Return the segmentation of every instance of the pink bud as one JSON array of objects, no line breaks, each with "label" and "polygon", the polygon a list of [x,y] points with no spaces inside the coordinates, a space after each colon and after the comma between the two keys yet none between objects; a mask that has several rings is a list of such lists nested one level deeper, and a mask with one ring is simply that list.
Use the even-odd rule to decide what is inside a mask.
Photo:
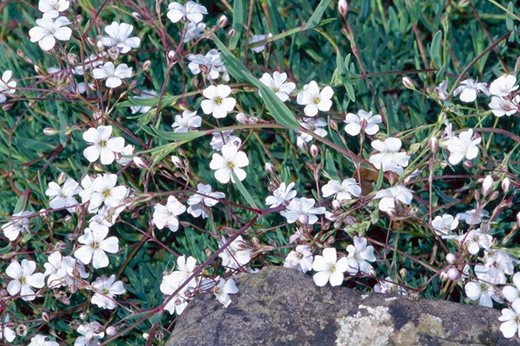
[{"label": "pink bud", "polygon": [[459,279],[460,278],[460,274],[458,270],[454,267],[451,267],[447,272],[447,276],[449,280],[455,281]]},{"label": "pink bud", "polygon": [[510,188],[511,183],[509,178],[507,177],[506,177],[502,180],[501,185],[501,187],[504,193],[508,193]]},{"label": "pink bud", "polygon": [[456,258],[454,254],[452,253],[448,253],[446,256],[446,260],[448,264],[452,264],[455,263]]},{"label": "pink bud", "polygon": [[493,186],[493,179],[491,175],[487,175],[484,180],[482,184],[482,190],[481,188],[482,194],[483,196],[487,196],[492,190]]},{"label": "pink bud", "polygon": [[405,75],[402,79],[402,83],[407,89],[414,90],[415,88],[415,82],[414,84],[413,80],[406,76]]},{"label": "pink bud", "polygon": [[349,8],[348,3],[346,0],[339,0],[338,3],[338,10],[339,14],[343,17],[346,17],[348,13]]},{"label": "pink bud", "polygon": [[319,152],[319,151],[318,147],[314,144],[312,144],[310,148],[310,153],[313,158],[316,158],[318,156]]},{"label": "pink bud", "polygon": [[218,20],[217,23],[218,27],[223,28],[221,27],[225,27],[228,23],[228,19],[227,16],[223,15],[221,15]]},{"label": "pink bud", "polygon": [[299,216],[298,221],[302,224],[307,224],[308,222],[308,216],[304,214],[303,214]]}]

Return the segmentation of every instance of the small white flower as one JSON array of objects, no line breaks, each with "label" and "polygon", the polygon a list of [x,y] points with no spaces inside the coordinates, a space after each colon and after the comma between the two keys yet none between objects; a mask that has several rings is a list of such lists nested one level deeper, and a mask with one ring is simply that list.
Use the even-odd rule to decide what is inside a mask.
[{"label": "small white flower", "polygon": [[96,79],[106,79],[105,83],[106,87],[111,88],[116,88],[122,85],[122,80],[128,78],[132,77],[132,68],[127,66],[127,64],[121,64],[116,66],[111,62],[107,62],[100,67],[96,68],[92,71],[93,77]]},{"label": "small white flower", "polygon": [[331,97],[333,97],[334,93],[331,87],[329,86],[324,87],[320,93],[319,85],[314,81],[309,82],[311,83],[305,85],[302,91],[300,91],[297,97],[297,103],[305,106],[304,111],[305,115],[308,116],[313,117],[317,115],[319,111],[325,112],[329,111],[332,105]]},{"label": "small white flower", "polygon": [[[312,132],[321,137],[325,137],[327,134],[326,126],[328,125],[325,119],[321,117],[315,118],[305,118],[301,121],[299,123],[302,127]],[[309,133],[299,132],[297,140],[299,141],[301,140],[306,143],[310,142],[313,138]]]},{"label": "small white flower", "polygon": [[58,342],[50,340],[47,340],[48,336],[40,334],[37,334],[31,338],[31,340],[28,346],[59,346]]},{"label": "small white flower", "polygon": [[206,99],[201,102],[201,108],[205,114],[212,114],[215,119],[223,118],[227,116],[227,114],[233,110],[236,104],[236,100],[232,97],[228,97],[231,93],[231,88],[226,85],[211,85],[203,90],[203,94]]},{"label": "small white flower", "polygon": [[312,269],[318,273],[313,275],[313,279],[316,285],[320,287],[325,286],[329,281],[332,286],[339,286],[343,283],[344,277],[344,273],[347,272],[348,268],[347,258],[343,257],[337,260],[336,248],[325,248],[323,251],[322,256],[319,255],[315,256]]},{"label": "small white flower", "polygon": [[[153,108],[150,106],[138,105],[134,105],[130,107],[130,109],[132,114],[136,114],[139,113],[143,114],[148,112]],[[158,94],[153,90],[143,90],[140,95],[136,96],[133,97],[136,99],[148,99],[153,98]]]},{"label": "small white flower", "polygon": [[283,204],[289,203],[292,199],[296,197],[297,193],[298,192],[293,190],[295,183],[293,182],[287,185],[283,181],[278,188],[273,191],[273,195],[269,196],[265,199],[266,205],[270,207],[270,208],[274,208],[279,206]]},{"label": "small white flower", "polygon": [[113,297],[117,295],[124,294],[126,291],[123,285],[123,281],[116,281],[115,275],[111,275],[110,277],[101,276],[96,279],[92,284],[92,289],[95,293],[91,299],[91,303],[103,309],[107,309],[111,310],[115,309],[117,305]]},{"label": "small white flower", "polygon": [[513,285],[508,285],[502,288],[502,294],[507,301],[511,303],[520,298],[520,272],[518,272],[513,275],[512,282],[513,280]]},{"label": "small white flower", "polygon": [[121,207],[123,200],[127,197],[128,189],[124,186],[116,186],[117,182],[117,175],[113,174],[103,174],[92,180],[90,177],[86,176],[82,181],[82,185],[84,189],[79,193],[82,199],[82,203],[89,202],[88,208],[89,212],[95,212],[103,204],[108,207],[111,208]]},{"label": "small white flower", "polygon": [[477,212],[474,208],[463,213],[458,213],[456,216],[457,219],[462,220],[468,225],[477,225],[481,223],[483,218],[485,218],[489,217],[489,213],[488,211],[483,209],[477,214]]},{"label": "small white flower", "polygon": [[188,279],[194,272],[196,265],[196,259],[191,256],[187,258],[183,255],[177,259],[177,270],[164,276],[160,286],[160,291],[165,295],[170,296],[177,292],[173,297],[169,298],[169,303],[165,306],[165,310],[169,311],[171,314],[175,313],[178,315],[182,314],[188,303],[189,299],[188,294],[191,289],[197,286],[199,279],[196,277],[192,278],[182,289],[179,289]]},{"label": "small white flower", "polygon": [[248,43],[251,47],[252,50],[256,53],[260,53],[265,50],[266,45],[265,44],[261,45],[255,45],[255,43],[263,41],[272,37],[272,36],[271,32],[266,35],[253,35],[251,39],[250,39]]},{"label": "small white flower", "polygon": [[56,40],[67,41],[71,38],[72,30],[67,25],[71,24],[67,18],[62,16],[55,19],[49,14],[44,14],[42,18],[36,20],[36,26],[30,29],[29,33],[31,42],[37,42],[42,50],[47,51],[51,50],[56,45]]},{"label": "small white flower", "polygon": [[233,171],[240,182],[245,179],[247,174],[242,168],[248,166],[249,160],[244,151],[238,151],[238,147],[232,144],[227,144],[222,147],[222,155],[215,153],[213,155],[210,164],[210,168],[215,171],[215,178],[221,183],[227,183],[230,181],[235,183],[235,179],[232,174]]},{"label": "small white flower", "polygon": [[361,193],[361,189],[359,185],[355,179],[350,178],[342,180],[342,182],[335,180],[330,180],[327,184],[322,187],[322,191],[323,197],[327,197],[334,196],[336,200],[340,201],[345,200],[349,200],[353,197],[359,197]]},{"label": "small white flower", "polygon": [[480,306],[493,307],[492,299],[500,303],[499,293],[493,286],[487,283],[471,281],[465,284],[464,289],[467,297],[474,301],[478,301]]},{"label": "small white flower", "polygon": [[[252,251],[247,245],[241,236],[239,236],[228,245],[225,250],[218,255],[222,260],[222,266],[229,269],[237,269],[245,265],[251,261],[252,255]],[[219,247],[221,247],[226,243],[226,239],[223,236],[222,239],[219,243]]]},{"label": "small white flower", "polygon": [[379,282],[375,285],[374,286],[374,292],[382,294],[395,294],[403,296],[407,296],[408,294],[407,289],[395,283],[390,277],[387,277],[383,280],[379,280]]},{"label": "small white flower", "polygon": [[227,280],[223,279],[220,279],[217,285],[213,289],[214,294],[218,301],[223,304],[226,309],[232,302],[229,296],[230,294],[234,294],[238,293],[238,289],[233,279],[231,278]]},{"label": "small white flower", "polygon": [[459,163],[464,159],[471,160],[475,159],[479,153],[478,143],[479,145],[481,141],[481,138],[473,138],[473,130],[469,128],[469,130],[461,132],[458,137],[449,138],[446,142],[446,146],[450,154],[449,158],[448,160],[450,164],[455,165]]},{"label": "small white flower", "polygon": [[21,211],[12,215],[12,220],[1,226],[1,230],[3,231],[5,237],[11,241],[15,241],[21,233],[25,233],[29,232],[29,219],[27,216],[33,214],[27,211]]},{"label": "small white flower", "polygon": [[124,147],[124,139],[121,137],[111,137],[112,133],[112,126],[100,126],[97,128],[91,128],[83,133],[83,139],[91,145],[84,150],[83,154],[89,162],[95,162],[100,158],[101,163],[105,165],[111,164],[115,159],[115,154],[123,151]]},{"label": "small white flower", "polygon": [[123,166],[126,166],[133,162],[136,157],[134,154],[135,147],[133,145],[127,144],[129,145],[124,146],[122,151],[119,154],[117,159],[116,157],[116,161],[119,165]]},{"label": "small white flower", "polygon": [[489,89],[489,93],[492,95],[502,97],[506,97],[519,88],[519,86],[515,85],[517,78],[513,75],[502,75],[496,79],[490,84]]},{"label": "small white flower", "polygon": [[213,133],[211,142],[210,143],[211,148],[216,151],[221,151],[223,146],[227,144],[232,144],[237,147],[241,147],[240,146],[242,142],[240,138],[234,135],[232,131],[224,131],[220,132],[217,132]]},{"label": "small white flower", "polygon": [[432,222],[432,226],[437,234],[444,239],[452,239],[458,237],[451,232],[456,229],[459,223],[458,218],[454,218],[453,215],[445,214],[441,216],[436,216]]},{"label": "small white flower", "polygon": [[4,339],[8,342],[10,343],[14,340],[16,336],[16,332],[12,329],[12,325],[9,322],[9,318],[7,314],[6,314],[3,322],[4,323],[0,322],[0,341]]},{"label": "small white flower", "polygon": [[310,247],[306,245],[298,245],[295,249],[288,254],[284,262],[283,266],[285,267],[299,270],[305,273],[311,270],[313,265],[313,255]]},{"label": "small white flower", "polygon": [[259,80],[274,92],[283,103],[288,100],[291,93],[295,90],[296,86],[294,82],[287,82],[287,73],[282,73],[275,71],[272,76],[268,73],[264,73],[262,77]]},{"label": "small white flower", "polygon": [[122,54],[126,54],[133,48],[138,48],[140,44],[140,38],[136,36],[130,37],[133,30],[133,26],[129,24],[125,23],[121,23],[113,22],[113,23],[105,27],[105,33],[109,36],[105,36],[101,38],[101,42],[103,46],[108,47],[117,47]]},{"label": "small white flower", "polygon": [[104,328],[101,324],[96,321],[87,323],[81,325],[77,328],[77,332],[81,335],[75,341],[74,346],[96,346],[100,345],[99,340],[105,336]]},{"label": "small white flower", "polygon": [[198,23],[203,20],[203,16],[208,14],[206,7],[203,6],[192,1],[188,1],[185,5],[175,2],[170,3],[168,7],[167,17],[174,23],[176,23],[182,20],[186,20],[192,23]]},{"label": "small white flower", "polygon": [[0,79],[0,104],[6,102],[7,98],[7,96],[14,94],[16,86],[17,86],[17,82],[13,80],[11,80],[12,76],[12,72],[11,70],[7,70],[5,71],[4,71],[1,78]]},{"label": "small white flower", "polygon": [[407,167],[410,157],[406,152],[400,152],[402,144],[401,139],[390,137],[383,141],[375,140],[370,143],[372,147],[380,153],[372,154],[369,158],[369,162],[378,169],[382,167],[384,172],[391,171],[401,175],[404,171],[403,167]]},{"label": "small white flower", "polygon": [[291,200],[286,209],[280,213],[283,217],[285,217],[288,223],[293,223],[297,221],[303,224],[313,225],[319,220],[317,215],[324,214],[326,210],[324,207],[314,207],[315,203],[315,200],[311,198],[303,198],[295,198]]},{"label": "small white flower", "polygon": [[20,264],[18,261],[12,261],[5,270],[5,274],[12,279],[7,286],[7,290],[10,295],[14,296],[20,293],[21,298],[26,301],[33,301],[36,297],[33,288],[42,288],[45,284],[45,278],[43,273],[35,273],[36,267],[36,262],[23,259]]},{"label": "small white flower", "polygon": [[491,101],[488,106],[489,106],[493,114],[498,117],[506,116],[510,116],[516,113],[520,110],[520,95],[516,95],[512,100],[505,99],[499,96],[492,96]]},{"label": "small white flower", "polygon": [[[515,264],[519,262],[511,256],[504,252],[499,250],[490,250],[492,251],[485,250],[484,264],[477,264],[474,269],[477,276],[480,280],[497,285],[503,285],[507,283],[507,276],[513,275]],[[483,245],[491,247],[491,239],[489,243]]]},{"label": "small white flower", "polygon": [[206,76],[207,79],[212,80],[218,79],[221,74],[224,81],[229,81],[229,75],[225,66],[221,58],[220,53],[217,49],[211,49],[204,55],[199,54],[195,55],[189,55],[188,58],[189,62],[188,67],[193,74],[197,75],[201,73]]},{"label": "small white flower", "polygon": [[86,228],[83,235],[78,238],[78,242],[83,245],[78,248],[74,253],[74,256],[85,265],[92,263],[95,269],[103,268],[109,266],[109,260],[106,253],[109,253],[113,254],[118,252],[119,248],[119,242],[117,237],[107,237],[109,230],[106,226],[95,223],[92,223],[88,226],[92,228]]},{"label": "small white flower", "polygon": [[67,208],[68,212],[73,212],[75,207],[78,203],[74,196],[80,193],[82,190],[78,183],[72,178],[68,177],[61,188],[56,182],[50,182],[45,194],[51,198],[49,204],[52,209],[60,209]]},{"label": "small white flower", "polygon": [[198,116],[196,111],[184,110],[181,116],[179,113],[175,117],[175,122],[171,125],[175,133],[185,133],[189,131],[194,128],[198,128],[201,126],[202,118]]},{"label": "small white flower", "polygon": [[502,314],[499,318],[499,321],[502,322],[500,326],[500,330],[503,334],[505,338],[512,338],[516,333],[520,338],[520,299],[516,299],[512,304],[511,309],[507,308],[502,309]]},{"label": "small white flower", "polygon": [[448,81],[442,81],[435,89],[435,90],[438,95],[440,100],[442,101],[446,101],[448,98],[449,94],[447,90],[448,86]]},{"label": "small white flower", "polygon": [[374,250],[373,246],[367,246],[367,239],[363,237],[362,238],[355,236],[354,239],[354,245],[348,245],[347,249],[348,253],[347,259],[348,267],[348,273],[352,275],[359,273],[364,273],[373,274],[374,272],[373,267],[367,262],[374,262],[376,259],[374,255]]},{"label": "small white flower", "polygon": [[225,193],[217,191],[213,192],[211,186],[206,184],[198,183],[197,186],[197,193],[190,196],[187,202],[189,206],[187,212],[191,215],[195,217],[200,217],[207,218],[206,208],[210,208],[216,205],[220,201],[217,199],[221,199],[225,198]]},{"label": "small white flower", "polygon": [[189,22],[186,27],[183,40],[184,43],[188,43],[188,42],[196,40],[202,37],[206,28],[206,24],[201,22],[199,23],[195,23]]},{"label": "small white flower", "polygon": [[55,251],[48,257],[47,262],[44,264],[45,270],[44,274],[47,278],[47,286],[50,288],[58,288],[62,286],[68,286],[71,292],[75,292],[80,283],[80,279],[84,279],[88,277],[88,274],[85,270],[84,266],[71,256],[67,256],[63,257],[59,251]]},{"label": "small white flower", "polygon": [[480,228],[469,231],[468,235],[464,234],[457,237],[457,241],[461,242],[464,240],[463,244],[471,255],[477,255],[481,248],[487,250],[489,250],[491,246],[493,238],[489,234],[481,232]]},{"label": "small white flower", "polygon": [[460,82],[461,85],[456,88],[454,92],[454,97],[460,94],[459,99],[463,102],[468,103],[472,102],[476,100],[478,94],[481,92],[488,96],[489,93],[485,83],[479,83],[472,79],[468,79]]},{"label": "small white flower", "polygon": [[67,0],[39,0],[38,6],[38,10],[43,13],[51,17],[52,18],[58,17],[60,12],[66,11],[69,7],[71,3]]},{"label": "small white flower", "polygon": [[358,110],[357,114],[351,113],[347,113],[344,121],[347,125],[345,126],[345,130],[349,135],[353,136],[357,136],[362,131],[369,135],[375,135],[379,130],[378,124],[382,123],[382,118],[379,114],[373,115],[371,111],[369,112],[362,110]]},{"label": "small white flower", "polygon": [[168,226],[169,230],[173,232],[177,231],[179,227],[179,223],[178,216],[182,214],[186,211],[186,207],[181,203],[173,196],[169,196],[166,205],[162,205],[158,203],[154,206],[153,222],[159,229],[163,229],[164,227]]},{"label": "small white flower", "polygon": [[374,199],[380,199],[379,206],[379,210],[384,212],[388,212],[395,209],[395,205],[396,201],[399,201],[406,205],[410,205],[413,198],[412,191],[405,187],[401,185],[397,185],[383,190],[378,191],[374,197]]}]

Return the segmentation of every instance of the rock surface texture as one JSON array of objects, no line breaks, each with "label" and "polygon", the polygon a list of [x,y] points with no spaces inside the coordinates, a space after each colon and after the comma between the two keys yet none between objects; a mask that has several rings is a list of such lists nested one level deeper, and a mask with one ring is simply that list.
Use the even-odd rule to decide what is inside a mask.
[{"label": "rock surface texture", "polygon": [[243,274],[236,280],[240,292],[232,297],[232,304],[226,310],[213,296],[205,295],[192,301],[179,319],[167,346],[233,345],[352,345],[356,346],[403,345],[520,345],[519,339],[504,339],[499,329],[499,310],[442,301],[417,300],[378,294],[365,294],[348,288],[316,287],[311,277],[297,271],[281,267],[266,267],[256,274]]}]

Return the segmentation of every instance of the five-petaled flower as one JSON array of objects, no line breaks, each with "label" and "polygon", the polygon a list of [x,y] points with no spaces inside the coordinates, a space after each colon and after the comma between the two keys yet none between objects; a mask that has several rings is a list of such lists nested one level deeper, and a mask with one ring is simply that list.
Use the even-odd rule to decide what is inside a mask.
[{"label": "five-petaled flower", "polygon": [[188,1],[187,3],[183,5],[177,2],[173,2],[169,4],[168,9],[167,16],[174,24],[182,20],[186,20],[190,22],[195,24],[200,22],[203,20],[203,16],[208,14],[206,7],[203,6],[192,1]]},{"label": "five-petaled flower", "polygon": [[314,207],[315,203],[315,199],[302,197],[303,198],[294,198],[287,206],[286,210],[281,212],[280,214],[285,217],[288,223],[293,223],[297,221],[304,224],[312,225],[318,221],[318,216],[316,215],[324,214],[326,210],[324,207]]},{"label": "five-petaled flower", "polygon": [[159,229],[163,229],[164,227],[168,226],[169,230],[173,232],[177,231],[179,227],[179,223],[178,216],[182,214],[186,211],[186,207],[181,203],[173,196],[169,196],[166,205],[164,205],[157,203],[154,207],[153,222]]},{"label": "five-petaled flower", "polygon": [[66,26],[71,24],[67,18],[62,16],[55,19],[49,14],[45,13],[42,18],[36,20],[36,26],[30,29],[29,33],[31,42],[37,42],[42,50],[48,51],[55,47],[56,40],[64,41],[68,41],[72,34],[72,30]]},{"label": "five-petaled flower", "polygon": [[83,153],[89,162],[95,162],[100,158],[101,163],[105,165],[111,164],[115,159],[115,154],[123,152],[124,146],[124,139],[121,137],[111,137],[112,133],[112,126],[100,126],[96,128],[91,128],[83,133],[83,139],[92,146],[85,148]]},{"label": "five-petaled flower", "polygon": [[122,85],[122,80],[128,78],[132,77],[132,68],[127,66],[127,64],[121,64],[116,66],[111,62],[107,62],[100,67],[96,68],[92,71],[93,77],[96,79],[106,79],[105,83],[106,87],[111,88],[116,88]]},{"label": "five-petaled flower", "polygon": [[325,286],[329,281],[332,286],[339,286],[343,283],[344,277],[344,273],[348,271],[349,267],[346,257],[341,257],[338,261],[336,248],[325,248],[322,253],[322,255],[315,256],[312,269],[317,272],[313,275],[313,279],[316,285],[321,287]]},{"label": "five-petaled flower", "polygon": [[297,103],[305,106],[304,111],[305,115],[313,117],[317,115],[319,111],[325,112],[330,110],[332,106],[332,102],[331,100],[334,94],[333,89],[329,86],[324,87],[320,92],[318,84],[314,81],[309,82],[311,83],[305,85],[298,95],[297,98]]},{"label": "five-petaled flower", "polygon": [[375,135],[379,130],[379,126],[378,124],[382,123],[382,118],[379,114],[373,115],[371,111],[369,112],[363,110],[359,110],[356,114],[352,113],[347,113],[344,121],[347,125],[345,126],[345,130],[348,134],[352,136],[356,136],[363,132],[369,135]]},{"label": "five-petaled flower", "polygon": [[478,156],[479,150],[478,145],[481,141],[481,137],[475,138],[473,135],[473,130],[469,129],[460,133],[459,136],[455,136],[451,138],[446,141],[446,146],[450,154],[448,160],[450,164],[455,165],[459,163],[464,159],[469,160],[473,160]]},{"label": "five-petaled flower", "polygon": [[230,181],[236,184],[236,177],[240,181],[245,180],[247,173],[241,168],[248,166],[249,160],[245,152],[238,150],[238,147],[233,144],[227,144],[222,147],[221,154],[215,153],[213,155],[210,164],[210,168],[215,171],[215,178],[221,183],[227,183]]},{"label": "five-petaled flower", "polygon": [[281,101],[284,102],[288,100],[290,95],[296,87],[295,83],[291,82],[287,82],[287,73],[282,73],[275,71],[272,76],[268,73],[264,73],[262,77],[259,80],[276,94]]},{"label": "five-petaled flower", "polygon": [[108,47],[116,47],[124,54],[129,52],[133,48],[138,48],[140,44],[140,38],[136,36],[130,37],[133,30],[133,26],[127,23],[123,23],[113,22],[113,23],[105,27],[105,33],[109,36],[105,36],[101,38],[101,42],[103,46]]},{"label": "five-petaled flower", "polygon": [[236,104],[236,100],[232,97],[228,97],[231,93],[231,88],[226,85],[211,85],[203,90],[203,95],[206,99],[201,102],[201,108],[205,114],[212,114],[214,118],[225,118],[229,112],[233,110]]},{"label": "five-petaled flower", "polygon": [[36,262],[23,259],[20,264],[18,261],[13,261],[5,270],[6,275],[12,279],[7,286],[8,293],[12,296],[19,294],[23,300],[28,301],[34,300],[36,296],[33,288],[42,288],[45,284],[45,278],[43,273],[35,273],[36,267]]},{"label": "five-petaled flower", "polygon": [[119,241],[117,237],[114,236],[106,238],[110,229],[106,226],[96,223],[90,223],[89,228],[86,228],[83,235],[78,238],[78,242],[82,245],[74,252],[74,256],[85,265],[92,264],[95,269],[103,268],[109,266],[109,261],[107,253],[113,254],[118,252],[119,248]]}]

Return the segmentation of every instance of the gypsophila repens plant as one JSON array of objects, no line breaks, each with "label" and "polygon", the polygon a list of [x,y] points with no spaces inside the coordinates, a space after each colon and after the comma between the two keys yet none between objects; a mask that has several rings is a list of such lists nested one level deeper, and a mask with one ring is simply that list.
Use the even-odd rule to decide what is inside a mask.
[{"label": "gypsophila repens plant", "polygon": [[272,264],[304,272],[319,286],[349,286],[365,291],[454,301],[503,309],[497,322],[505,338],[520,338],[520,267],[519,224],[520,148],[519,12],[514,2],[477,0],[443,1],[329,1],[264,1],[67,0],[0,1],[0,259],[0,345],[164,345],[178,318],[197,295],[210,294],[227,309],[240,289],[234,276],[242,272],[254,273]]}]

